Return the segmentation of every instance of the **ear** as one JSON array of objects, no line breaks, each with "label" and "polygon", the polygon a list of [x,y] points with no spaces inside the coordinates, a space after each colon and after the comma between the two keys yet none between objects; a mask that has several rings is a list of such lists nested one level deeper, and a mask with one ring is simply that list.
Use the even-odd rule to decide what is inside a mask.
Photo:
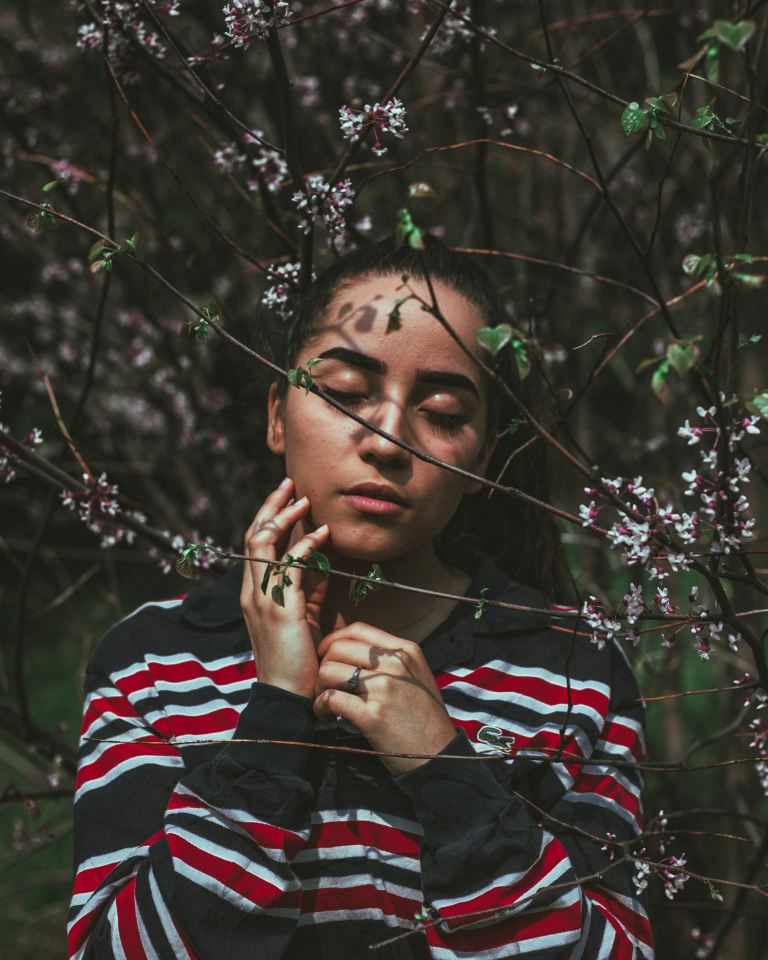
[{"label": "ear", "polygon": [[278,394],[277,384],[273,382],[270,386],[268,396],[267,445],[272,452],[283,456],[285,449],[284,400]]},{"label": "ear", "polygon": [[[484,476],[490,460],[496,448],[498,441],[498,434],[494,432],[486,441],[479,454],[474,473]],[[466,492],[468,494],[473,494],[477,493],[483,489],[483,485],[476,481],[468,481]]]}]

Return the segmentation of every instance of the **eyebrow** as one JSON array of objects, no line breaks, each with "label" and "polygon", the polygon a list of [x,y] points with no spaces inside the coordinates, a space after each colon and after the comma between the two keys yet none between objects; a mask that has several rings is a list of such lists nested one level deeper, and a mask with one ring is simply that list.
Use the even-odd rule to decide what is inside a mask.
[{"label": "eyebrow", "polygon": [[[386,374],[388,368],[386,364],[378,358],[344,347],[333,347],[318,355],[318,359],[334,359],[355,367],[381,375]],[[415,374],[418,382],[454,387],[468,391],[479,399],[479,392],[474,382],[466,375],[453,371],[434,369],[418,369]]]}]

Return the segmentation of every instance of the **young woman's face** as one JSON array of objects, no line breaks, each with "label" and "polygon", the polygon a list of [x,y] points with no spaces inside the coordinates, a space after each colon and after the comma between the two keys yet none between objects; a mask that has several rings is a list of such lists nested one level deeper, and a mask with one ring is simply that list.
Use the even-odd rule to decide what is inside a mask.
[{"label": "young woman's face", "polygon": [[[387,333],[388,319],[398,300],[408,295],[399,276],[372,275],[356,279],[333,298],[316,333],[304,344],[294,364],[305,367],[311,358],[324,358],[310,369],[314,382],[381,429],[436,458],[482,475],[495,443],[487,438],[487,386],[483,375],[439,323],[417,300],[409,300],[400,308],[400,328]],[[319,397],[291,387],[281,399],[274,386],[270,390],[268,440],[271,450],[286,457],[286,473],[294,480],[297,497],[305,495],[310,498],[312,524],[328,523],[331,547],[343,555],[360,560],[386,560],[432,549],[433,540],[452,517],[464,493],[474,488],[472,482],[429,464],[340,413]],[[432,283],[440,310],[467,347],[476,349],[475,330],[486,322],[480,309],[448,285],[438,281]],[[427,284],[412,277],[408,287],[430,304]]]}]

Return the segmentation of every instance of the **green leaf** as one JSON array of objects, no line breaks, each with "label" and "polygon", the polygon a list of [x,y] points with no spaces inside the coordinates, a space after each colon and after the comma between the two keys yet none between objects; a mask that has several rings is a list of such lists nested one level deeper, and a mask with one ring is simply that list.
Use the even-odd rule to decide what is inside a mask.
[{"label": "green leaf", "polygon": [[691,370],[698,359],[699,353],[699,347],[694,343],[679,340],[675,340],[667,346],[666,359],[669,364],[681,377]]},{"label": "green leaf", "polygon": [[742,338],[738,345],[739,349],[747,346],[756,344],[760,342],[762,338],[762,334],[753,334],[748,337]]},{"label": "green leaf", "polygon": [[331,565],[328,557],[321,552],[315,549],[313,549],[310,556],[316,568],[325,574],[329,574],[331,569]]},{"label": "green leaf", "polygon": [[519,418],[513,418],[508,423],[506,427],[497,434],[500,439],[506,435],[512,435],[518,432],[518,430],[526,424],[526,420]]},{"label": "green leaf", "polygon": [[627,105],[621,115],[621,127],[626,137],[630,137],[644,128],[647,120],[647,114],[646,110],[642,108],[638,102],[634,101]]},{"label": "green leaf", "polygon": [[199,547],[197,544],[191,543],[185,546],[177,560],[175,566],[177,572],[184,578],[191,579],[195,577],[193,562],[198,557]]},{"label": "green leaf", "polygon": [[531,63],[530,66],[533,71],[538,74],[544,74],[547,70],[546,66],[539,64],[535,63]]},{"label": "green leaf", "polygon": [[666,403],[669,398],[669,392],[667,380],[670,367],[667,361],[663,361],[654,372],[651,381],[651,386],[653,391],[662,403]]},{"label": "green leaf", "polygon": [[475,605],[474,619],[479,620],[483,615],[487,600],[483,599],[484,594],[488,591],[489,587],[484,587],[480,589],[481,599],[479,599]]},{"label": "green leaf", "polygon": [[717,120],[716,116],[710,105],[699,107],[691,121],[691,126],[697,129],[707,129]]},{"label": "green leaf", "polygon": [[266,596],[268,588],[271,575],[274,568],[274,564],[268,563],[266,566],[265,571],[262,578],[260,586],[262,593]]},{"label": "green leaf", "polygon": [[710,898],[715,901],[719,902],[723,902],[723,897],[716,886],[709,880],[705,880],[706,885],[707,885]]},{"label": "green leaf", "polygon": [[311,370],[314,366],[323,361],[324,357],[314,357],[307,361],[306,368],[307,370]]},{"label": "green leaf", "polygon": [[743,285],[754,289],[761,287],[765,279],[765,275],[753,274],[748,274],[740,272],[733,272],[731,275],[733,279]]},{"label": "green leaf", "polygon": [[750,265],[753,261],[753,255],[746,253],[736,253],[733,258],[736,261],[750,263]]},{"label": "green leaf", "polygon": [[505,322],[494,327],[482,327],[478,328],[475,335],[478,344],[489,352],[494,358],[511,340],[514,332],[512,327]]},{"label": "green leaf", "polygon": [[753,396],[745,402],[745,407],[752,413],[765,419],[768,419],[768,391],[764,391]]},{"label": "green leaf", "polygon": [[284,592],[283,586],[279,585],[273,585],[271,592],[271,598],[278,606],[285,607]]},{"label": "green leaf", "polygon": [[389,312],[387,325],[385,333],[388,333],[396,331],[400,329],[402,325],[400,312],[402,304],[411,298],[409,295],[408,297],[398,298],[395,300],[393,309]]},{"label": "green leaf", "polygon": [[407,243],[411,248],[422,250],[424,249],[424,243],[422,231],[414,224],[410,213],[407,209],[403,208],[398,211],[398,224],[396,230],[396,248],[398,249]]},{"label": "green leaf", "polygon": [[513,345],[515,359],[518,375],[521,381],[525,380],[531,369],[531,362],[528,352],[520,341],[515,341]]},{"label": "green leaf", "polygon": [[662,95],[646,98],[646,102],[652,107],[657,110],[661,110],[668,113],[672,113],[675,109],[678,103],[678,96],[677,92],[673,91]]},{"label": "green leaf", "polygon": [[57,188],[61,182],[60,180],[53,180],[46,183],[42,188],[42,192],[48,193]]},{"label": "green leaf", "polygon": [[705,75],[710,82],[718,83],[720,75],[720,46],[717,42],[708,47],[705,57]]},{"label": "green leaf", "polygon": [[756,25],[755,21],[742,20],[735,23],[731,23],[725,20],[716,20],[711,28],[711,32],[718,41],[732,50],[738,52],[743,51],[749,41],[755,33]]}]

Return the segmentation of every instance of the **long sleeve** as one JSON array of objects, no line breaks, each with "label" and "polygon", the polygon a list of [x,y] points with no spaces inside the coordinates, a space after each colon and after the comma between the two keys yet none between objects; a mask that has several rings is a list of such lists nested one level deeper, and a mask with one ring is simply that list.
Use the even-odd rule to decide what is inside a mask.
[{"label": "long sleeve", "polygon": [[[647,915],[635,894],[629,861],[613,866],[604,845],[581,834],[579,829],[598,838],[630,839],[640,832],[640,780],[635,769],[612,764],[612,760],[637,761],[643,758],[642,711],[630,669],[620,667],[616,685],[603,707],[595,696],[593,713],[601,715],[594,738],[573,737],[565,750],[593,763],[534,763],[523,753],[508,760],[466,762],[438,757],[395,779],[409,796],[424,830],[421,857],[422,887],[426,904],[440,921],[426,930],[433,957],[443,960],[524,956],[539,960],[570,957],[618,960],[654,957]],[[525,777],[515,776],[516,764],[535,772],[539,795],[549,792],[553,802],[531,804],[523,797]],[[477,752],[462,729],[442,753],[472,756]]]},{"label": "long sleeve", "polygon": [[[222,748],[194,747],[157,746],[165,727],[162,707],[145,709],[155,693],[142,660],[109,676],[93,668],[88,675],[75,803],[76,877],[68,930],[70,958],[145,960],[149,958],[252,960],[255,942],[260,960],[282,958],[299,916],[301,889],[290,863],[307,842],[312,791],[305,777],[306,748],[231,743]],[[233,736],[242,739],[265,738],[311,740],[313,728],[311,701],[265,684],[254,682]],[[193,750],[206,751],[206,759],[198,763]]]}]

